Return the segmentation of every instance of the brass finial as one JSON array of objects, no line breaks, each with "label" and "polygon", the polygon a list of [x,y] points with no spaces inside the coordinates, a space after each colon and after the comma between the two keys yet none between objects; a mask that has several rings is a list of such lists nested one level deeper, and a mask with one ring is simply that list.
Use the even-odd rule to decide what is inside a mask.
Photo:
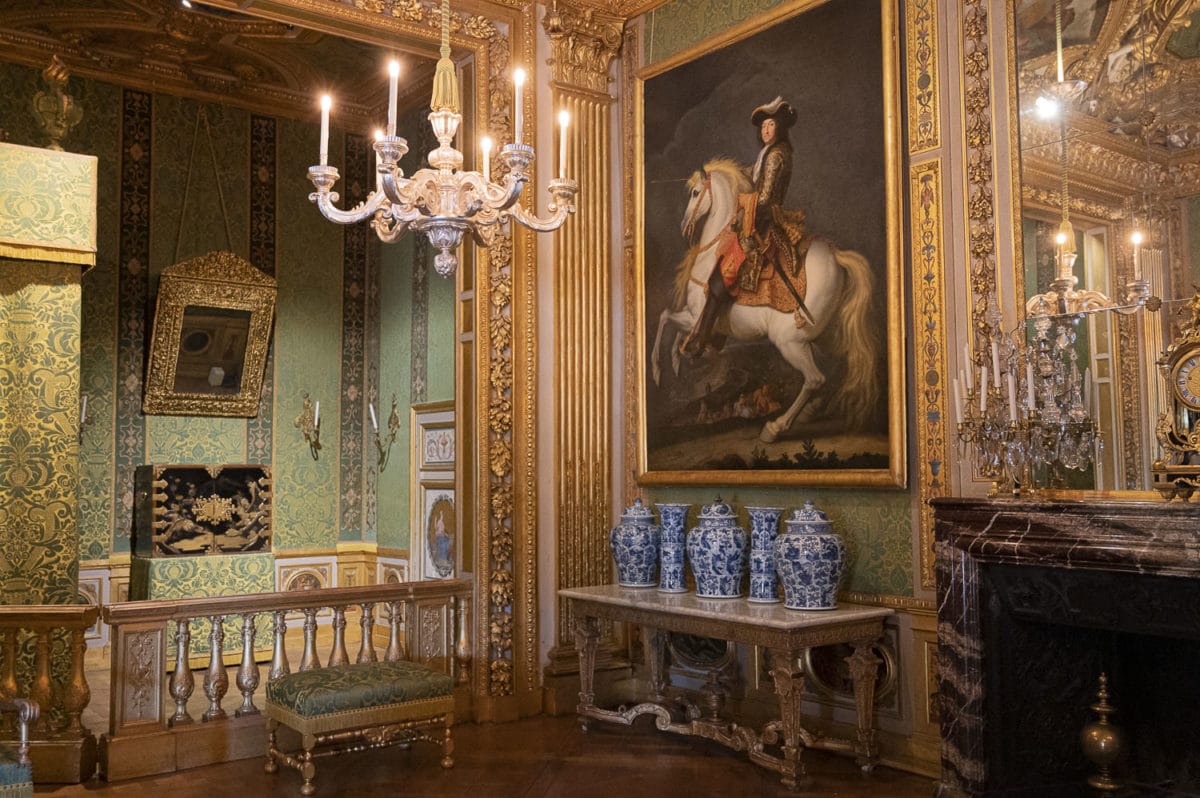
[{"label": "brass finial", "polygon": [[42,78],[47,88],[37,93],[33,99],[33,109],[40,125],[47,138],[47,148],[62,151],[61,142],[82,119],[83,112],[66,92],[69,73],[64,63],[55,54],[42,74]]},{"label": "brass finial", "polygon": [[431,110],[435,112],[444,111],[458,113],[460,108],[459,89],[454,62],[451,59],[451,51],[449,43],[449,0],[441,0],[441,36],[440,57],[437,63],[431,105]]}]

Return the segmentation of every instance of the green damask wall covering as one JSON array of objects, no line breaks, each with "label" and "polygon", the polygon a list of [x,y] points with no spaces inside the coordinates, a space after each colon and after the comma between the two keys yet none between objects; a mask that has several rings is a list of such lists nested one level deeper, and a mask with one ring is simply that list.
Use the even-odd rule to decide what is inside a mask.
[{"label": "green damask wall covering", "polygon": [[0,498],[0,604],[67,604],[76,600],[78,567],[77,503],[80,324],[80,266],[0,259]]},{"label": "green damask wall covering", "polygon": [[[701,488],[682,486],[649,489],[646,494],[654,501],[693,502],[688,526],[694,525],[701,503],[711,503],[718,494],[740,512],[744,526],[749,524],[743,507],[750,505],[780,506],[790,509],[802,506],[810,498],[829,515],[836,531],[846,539],[849,561],[845,590],[883,595],[912,596],[915,589],[912,538],[914,532],[911,491],[846,489],[842,490],[797,488],[793,489],[750,488]],[[785,0],[675,0],[643,16],[643,58],[646,65],[667,59],[705,40],[781,5]]]},{"label": "green damask wall covering", "polygon": [[[136,464],[152,462],[244,462],[249,451],[274,453],[276,550],[333,550],[339,533],[339,474],[345,457],[366,458],[364,470],[373,464],[373,442],[346,453],[339,435],[341,369],[347,357],[363,358],[361,335],[353,353],[344,350],[343,229],[323,219],[307,197],[312,189],[305,172],[317,155],[317,125],[285,119],[271,120],[275,191],[272,253],[279,288],[273,358],[270,364],[272,427],[268,441],[244,419],[145,417],[139,413],[145,337],[151,328],[158,274],[177,259],[227,247],[244,257],[252,254],[251,218],[264,207],[250,199],[263,170],[251,168],[251,141],[263,128],[249,111],[213,104],[203,104],[218,161],[214,167],[203,122],[196,139],[198,102],[161,95],[142,95],[109,84],[72,78],[67,90],[84,110],[83,122],[63,143],[68,150],[98,156],[100,197],[97,264],[82,280],[81,380],[88,398],[88,418],[79,458],[78,544],[83,561],[101,561],[130,549],[128,532],[132,494],[122,482]],[[0,63],[0,119],[15,145],[41,146],[29,102],[40,86],[39,70]],[[394,546],[407,547],[407,434],[395,444],[392,464],[379,482],[380,500],[404,502],[384,514]],[[377,411],[396,391],[403,425],[408,427],[409,345],[402,346],[400,359],[374,328],[365,333],[388,361],[370,370],[381,387]],[[433,341],[426,357],[434,391],[454,391],[449,332],[425,335],[420,339]],[[322,402],[322,449],[316,462],[292,422],[300,411],[304,391]],[[412,339],[412,314],[404,291],[379,296],[370,323],[391,325],[401,317],[405,340]],[[453,329],[452,286],[437,286],[446,303],[441,329]],[[343,132],[331,135],[330,162],[344,166]],[[361,514],[363,530],[342,529],[343,539],[374,539],[366,514]],[[411,260],[391,270],[412,280]],[[373,498],[348,497],[363,502],[374,511]],[[362,490],[375,489],[365,478]],[[392,488],[404,484],[403,497]]]}]

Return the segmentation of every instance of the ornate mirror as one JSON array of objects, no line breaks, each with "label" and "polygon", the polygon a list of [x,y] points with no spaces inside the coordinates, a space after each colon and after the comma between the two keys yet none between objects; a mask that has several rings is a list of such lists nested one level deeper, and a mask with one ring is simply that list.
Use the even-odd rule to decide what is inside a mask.
[{"label": "ornate mirror", "polygon": [[[1158,448],[1153,424],[1165,402],[1165,382],[1156,363],[1183,317],[1176,313],[1194,293],[1193,282],[1200,278],[1200,195],[1200,0],[1013,0],[1009,9],[1018,97],[1021,201],[1014,281],[1027,300],[1049,289],[1065,247],[1073,249],[1077,289],[1103,293],[1118,309],[1087,313],[1077,328],[1076,350],[1093,394],[1090,404],[1103,443],[1094,465],[1074,475],[1067,487],[1103,490],[1147,489]],[[1149,292],[1164,301],[1160,312],[1154,299],[1135,309],[1131,288],[1141,279],[1149,281]]]},{"label": "ornate mirror", "polygon": [[167,267],[161,275],[147,372],[143,411],[148,414],[227,416],[257,416],[266,356],[271,334],[276,294],[276,280],[255,268],[249,262],[229,252],[214,252]]}]

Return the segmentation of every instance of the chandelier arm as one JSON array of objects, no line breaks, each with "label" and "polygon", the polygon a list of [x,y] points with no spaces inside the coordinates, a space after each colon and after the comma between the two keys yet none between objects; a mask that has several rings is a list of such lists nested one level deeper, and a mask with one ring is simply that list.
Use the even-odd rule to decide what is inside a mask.
[{"label": "chandelier arm", "polygon": [[347,224],[356,223],[371,218],[374,214],[383,204],[383,196],[377,192],[372,192],[363,203],[348,210],[338,209],[335,204],[339,198],[339,193],[327,190],[321,190],[310,194],[308,199],[316,203],[323,216],[331,221],[341,224]]},{"label": "chandelier arm", "polygon": [[552,197],[548,207],[551,216],[545,218],[539,217],[523,208],[519,203],[515,203],[508,211],[509,215],[524,226],[537,232],[549,232],[559,229],[568,216],[575,213],[574,198],[578,191],[578,185],[575,180],[557,179],[550,182],[548,189]]},{"label": "chandelier arm", "polygon": [[485,194],[485,203],[487,207],[497,212],[507,210],[516,204],[527,181],[525,175],[515,175],[510,172],[503,185],[487,184]]},{"label": "chandelier arm", "polygon": [[398,167],[393,171],[381,171],[382,177],[380,182],[384,195],[390,203],[404,203],[404,194],[410,185],[412,181],[404,177],[402,172]]},{"label": "chandelier arm", "polygon": [[381,241],[385,243],[393,243],[408,232],[410,223],[406,221],[397,221],[384,214],[377,214],[370,224]]}]

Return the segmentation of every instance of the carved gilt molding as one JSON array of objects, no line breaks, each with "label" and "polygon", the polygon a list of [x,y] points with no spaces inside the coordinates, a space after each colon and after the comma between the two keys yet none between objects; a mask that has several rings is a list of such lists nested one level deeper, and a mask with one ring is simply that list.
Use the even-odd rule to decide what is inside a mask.
[{"label": "carved gilt molding", "polygon": [[939,74],[939,43],[937,19],[937,0],[906,0],[906,68],[908,103],[908,131],[910,156],[939,148],[941,142],[941,122]]},{"label": "carved gilt molding", "polygon": [[586,89],[597,94],[608,96],[609,68],[622,46],[624,21],[621,17],[592,8],[577,9],[564,3],[554,3],[542,22],[550,40],[552,55],[548,62],[551,67],[552,80],[569,87]]}]

